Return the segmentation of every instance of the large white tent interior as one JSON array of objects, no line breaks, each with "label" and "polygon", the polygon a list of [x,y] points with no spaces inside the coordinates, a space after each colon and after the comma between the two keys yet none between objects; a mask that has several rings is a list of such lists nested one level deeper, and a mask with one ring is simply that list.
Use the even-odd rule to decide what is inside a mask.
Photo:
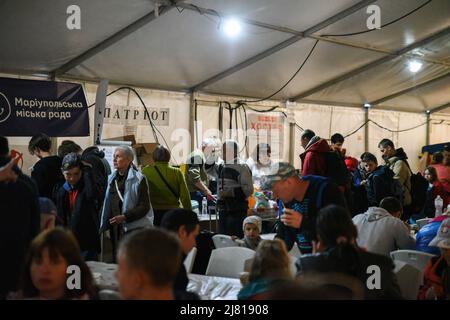
[{"label": "large white tent interior", "polygon": [[[207,130],[219,128],[219,105],[225,101],[233,105],[239,100],[247,100],[248,115],[275,106],[280,106],[269,114],[284,112],[288,116],[283,123],[283,134],[279,139],[282,150],[281,159],[293,161],[299,168],[300,140],[301,129],[312,128],[318,136],[328,138],[337,131],[347,136],[345,146],[349,155],[356,157],[367,150],[380,157],[377,145],[382,138],[390,138],[407,152],[412,166],[417,169],[421,147],[428,144],[446,142],[450,135],[450,1],[446,0],[244,0],[192,0],[188,1],[114,0],[105,1],[95,0],[2,0],[0,4],[1,29],[0,72],[3,77],[77,82],[83,84],[89,105],[94,103],[98,84],[101,79],[109,80],[108,93],[121,85],[135,87],[149,108],[168,108],[169,122],[158,127],[170,148],[178,142],[175,128],[197,134],[189,147],[197,147]],[[148,124],[127,122],[121,118],[105,121],[103,138],[122,136],[131,130],[140,142],[154,142]],[[107,107],[120,109],[141,108],[140,100],[128,90],[121,90],[107,97]],[[67,29],[67,7],[77,4],[81,14],[81,29]],[[232,39],[222,33],[225,20],[232,17],[241,22],[241,33]],[[371,15],[366,10],[371,4],[380,8],[381,29],[368,30],[366,24]],[[93,144],[94,108],[90,108],[91,136],[72,138],[84,148]],[[10,137],[11,147],[25,152],[30,137]],[[422,65],[419,71],[413,73],[407,66],[413,61]],[[245,128],[244,120],[237,118],[232,127]],[[27,154],[24,171],[35,161]],[[224,128],[228,128],[228,112],[223,113]],[[174,163],[182,161],[174,156]]]}]

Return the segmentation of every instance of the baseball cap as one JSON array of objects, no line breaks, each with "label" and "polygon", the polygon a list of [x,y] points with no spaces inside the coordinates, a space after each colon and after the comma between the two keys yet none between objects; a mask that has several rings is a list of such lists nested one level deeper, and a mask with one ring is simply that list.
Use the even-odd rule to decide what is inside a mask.
[{"label": "baseball cap", "polygon": [[52,214],[57,211],[57,209],[55,205],[51,199],[44,197],[39,197],[38,200],[39,200],[40,212],[42,214]]},{"label": "baseball cap", "polygon": [[75,167],[82,167],[81,156],[76,153],[73,152],[68,154],[63,158],[61,167],[63,171],[69,170]]},{"label": "baseball cap", "polygon": [[450,249],[450,218],[448,218],[443,221],[442,222],[440,226],[436,236],[429,244],[429,246],[433,246],[443,248]]},{"label": "baseball cap", "polygon": [[290,177],[300,175],[299,169],[297,170],[290,164],[286,162],[279,162],[271,165],[270,169],[270,173],[262,178],[261,188],[264,190],[270,190],[276,182],[286,179]]}]

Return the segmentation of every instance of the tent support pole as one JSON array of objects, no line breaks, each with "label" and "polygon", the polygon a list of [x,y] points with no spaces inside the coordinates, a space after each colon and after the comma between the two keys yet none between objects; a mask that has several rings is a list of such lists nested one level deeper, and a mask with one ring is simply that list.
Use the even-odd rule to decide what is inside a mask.
[{"label": "tent support pole", "polygon": [[426,145],[429,145],[430,143],[430,114],[428,111],[426,114]]},{"label": "tent support pole", "polygon": [[364,120],[365,124],[364,129],[364,150],[367,151],[369,150],[369,122],[368,124],[369,116],[369,108],[364,108]]},{"label": "tent support pole", "polygon": [[190,152],[194,151],[195,147],[195,139],[198,139],[195,135],[195,92],[192,92],[190,97],[190,101],[189,118],[190,119],[189,123],[190,143]]},{"label": "tent support pole", "polygon": [[292,165],[294,165],[295,149],[295,123],[290,123],[289,126],[289,163]]}]

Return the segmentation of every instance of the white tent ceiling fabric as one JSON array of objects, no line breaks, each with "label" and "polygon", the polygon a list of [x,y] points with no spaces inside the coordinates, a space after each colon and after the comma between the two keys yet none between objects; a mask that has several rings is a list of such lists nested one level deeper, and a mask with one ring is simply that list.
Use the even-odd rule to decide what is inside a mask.
[{"label": "white tent ceiling fabric", "polygon": [[[243,36],[233,39],[224,38],[218,27],[219,18],[180,8],[173,8],[123,38],[77,64],[59,76],[87,80],[108,79],[112,82],[165,90],[186,90],[290,38],[293,34],[244,24]],[[397,92],[432,79],[448,72],[450,67],[449,46],[450,0],[433,0],[429,4],[407,17],[383,29],[359,35],[332,38],[367,49],[321,41],[304,68],[291,83],[274,98],[279,99],[291,98],[407,46],[443,31],[442,35],[405,54],[428,60],[420,72],[413,76],[405,70],[406,56],[401,56],[323,89],[303,98],[328,104],[345,105],[361,104],[385,97]],[[50,73],[97,45],[140,18],[154,11],[153,0],[112,1],[62,0],[21,1],[5,0],[0,3],[0,37],[3,43],[10,43],[0,51],[0,71],[19,74]],[[223,14],[303,31],[356,4],[358,0],[276,0],[192,0],[183,2],[218,11]],[[313,39],[301,39],[262,59],[201,88],[206,93],[252,97],[264,97],[277,90],[295,71],[313,44]],[[382,103],[381,108],[413,112],[423,112],[450,102],[447,93],[450,86],[450,77],[437,84],[423,87],[424,98],[403,95]],[[364,7],[318,31],[312,35],[339,34],[364,30],[368,16]],[[372,2],[381,8],[382,24],[395,19],[423,4],[425,0],[380,0]],[[81,7],[81,30],[69,30],[65,27],[67,6],[76,3]]]}]

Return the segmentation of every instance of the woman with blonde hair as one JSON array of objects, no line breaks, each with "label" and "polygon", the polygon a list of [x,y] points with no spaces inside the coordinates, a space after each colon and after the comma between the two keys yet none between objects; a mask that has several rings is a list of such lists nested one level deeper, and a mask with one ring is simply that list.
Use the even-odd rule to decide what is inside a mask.
[{"label": "woman with blonde hair", "polygon": [[290,258],[285,243],[278,239],[273,240],[264,240],[258,245],[252,265],[249,273],[248,284],[239,292],[238,297],[239,300],[254,300],[265,299],[270,292],[271,287],[275,284],[278,284],[283,281],[292,280],[293,276],[290,269]]}]

